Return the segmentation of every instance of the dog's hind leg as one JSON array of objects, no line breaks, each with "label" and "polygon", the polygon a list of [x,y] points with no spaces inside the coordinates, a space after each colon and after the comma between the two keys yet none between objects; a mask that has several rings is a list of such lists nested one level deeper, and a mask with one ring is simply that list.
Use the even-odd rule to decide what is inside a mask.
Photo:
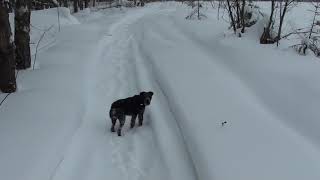
[{"label": "dog's hind leg", "polygon": [[112,123],[111,132],[115,132],[115,127],[117,119],[118,118],[114,116],[112,117],[111,118]]},{"label": "dog's hind leg", "polygon": [[135,125],[135,123],[137,115],[135,114],[136,115],[132,115],[131,121],[130,128],[133,128]]},{"label": "dog's hind leg", "polygon": [[123,125],[124,127],[125,121],[125,115],[121,115],[123,116],[119,117],[120,127],[119,125],[118,132],[118,136],[121,136],[121,132]]}]

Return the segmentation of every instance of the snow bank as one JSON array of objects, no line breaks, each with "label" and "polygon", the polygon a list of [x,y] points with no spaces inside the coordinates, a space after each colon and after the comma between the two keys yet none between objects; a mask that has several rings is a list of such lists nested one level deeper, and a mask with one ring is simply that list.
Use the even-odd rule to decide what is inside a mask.
[{"label": "snow bank", "polygon": [[58,8],[54,8],[42,10],[32,11],[32,16],[31,16],[33,24],[36,25],[43,25],[41,26],[51,25],[53,24],[57,26],[58,24],[58,12],[60,16],[60,21],[61,25],[66,25],[79,24],[79,21],[72,15],[71,14],[69,9],[64,7],[60,7]]},{"label": "snow bank", "polygon": [[[156,83],[153,88],[158,89],[166,100],[170,111],[174,116],[180,127],[197,174],[199,179],[221,179],[225,180],[244,179],[284,179],[288,180],[315,179],[320,178],[319,139],[319,113],[316,109],[319,105],[319,86],[317,82],[320,67],[315,57],[301,57],[290,51],[282,51],[275,49],[271,46],[263,46],[258,44],[257,27],[250,28],[241,40],[233,36],[229,37],[224,32],[229,24],[212,18],[217,13],[213,11],[206,12],[211,19],[204,21],[188,21],[183,18],[189,12],[179,7],[177,11],[145,18],[136,24],[136,38],[139,43],[140,50],[144,55],[143,60],[152,63],[148,68],[152,70],[150,74]],[[227,125],[221,125],[225,120]]]},{"label": "snow bank", "polygon": [[[45,10],[33,11],[31,15],[31,24],[32,22],[31,31],[31,39],[32,47],[31,45],[32,53],[35,53],[35,48],[40,39],[40,38],[44,32],[44,31],[48,31],[42,39],[38,48],[40,47],[40,49],[50,45],[54,42],[57,34],[59,30],[59,22],[62,28],[65,26],[70,25],[79,24],[79,22],[75,17],[70,14],[70,10],[68,8],[60,7],[58,8],[47,9]],[[58,17],[58,13],[59,15],[59,20]]]},{"label": "snow bank", "polygon": [[[51,179],[54,174],[56,168],[63,159],[63,155],[68,144],[72,141],[72,137],[74,133],[81,124],[83,119],[87,104],[86,71],[87,60],[90,59],[90,53],[99,39],[95,36],[84,36],[84,34],[98,34],[96,28],[92,26],[79,26],[77,20],[71,16],[67,9],[61,8],[60,12],[61,16],[62,31],[57,34],[57,9],[52,9],[32,12],[31,25],[32,23],[31,39],[32,43],[37,42],[42,34],[44,29],[53,25],[53,27],[46,35],[39,47],[47,47],[47,51],[40,51],[37,57],[38,67],[36,70],[27,70],[19,71],[17,80],[18,88],[18,92],[11,94],[0,108],[0,141],[1,145],[0,156],[0,169],[1,179],[19,180],[20,179],[30,180],[39,179]],[[31,44],[32,52],[35,52],[35,44]],[[5,94],[0,94],[1,100]],[[53,39],[58,45],[52,43]]]},{"label": "snow bank", "polygon": [[[57,33],[58,33],[59,29],[59,23],[60,21],[60,26],[63,27],[69,25],[79,24],[79,22],[74,16],[70,14],[70,10],[68,8],[60,7],[58,8],[54,8],[42,10],[32,11],[31,16],[31,27],[30,38],[31,54],[35,54],[36,47],[41,37],[45,31],[47,31],[45,35],[42,39],[38,47],[38,51],[40,49],[47,48],[55,42]],[[10,21],[13,34],[14,34],[14,14],[10,12]],[[58,17],[58,12],[59,14],[59,20]]]}]

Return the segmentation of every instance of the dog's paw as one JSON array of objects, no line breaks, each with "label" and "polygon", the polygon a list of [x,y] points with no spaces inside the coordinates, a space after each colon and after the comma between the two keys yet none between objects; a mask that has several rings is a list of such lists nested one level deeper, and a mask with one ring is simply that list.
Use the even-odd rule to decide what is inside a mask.
[{"label": "dog's paw", "polygon": [[113,128],[111,128],[111,132],[115,132],[115,129]]}]

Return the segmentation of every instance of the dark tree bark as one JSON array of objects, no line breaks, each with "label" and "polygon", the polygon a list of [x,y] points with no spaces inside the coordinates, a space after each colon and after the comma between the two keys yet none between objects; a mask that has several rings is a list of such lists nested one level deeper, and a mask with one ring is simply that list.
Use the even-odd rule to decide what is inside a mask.
[{"label": "dark tree bark", "polygon": [[68,5],[68,0],[60,0],[59,2],[60,6],[66,7],[70,7]]},{"label": "dark tree bark", "polygon": [[74,11],[75,13],[78,12],[78,4],[79,0],[73,0]]},{"label": "dark tree bark", "polygon": [[83,10],[84,8],[83,4],[83,0],[79,0],[79,6],[80,10]]},{"label": "dark tree bark", "polygon": [[68,0],[63,0],[63,5],[64,7],[68,7]]},{"label": "dark tree bark", "polygon": [[9,0],[9,4],[10,12],[9,10],[10,13],[13,12],[13,11],[15,7],[15,0]]},{"label": "dark tree bark", "polygon": [[200,20],[200,4],[199,0],[197,2],[197,12],[198,20]]},{"label": "dark tree bark", "polygon": [[273,16],[275,9],[275,0],[272,0],[271,3],[271,11],[268,24],[266,28],[265,26],[263,33],[260,38],[260,44],[271,44],[275,43],[275,41],[271,36],[271,26],[274,20],[273,21]]},{"label": "dark tree bark", "polygon": [[289,2],[289,0],[286,0],[284,6],[283,11],[282,8],[282,2],[279,3],[281,3],[280,6],[280,22],[278,31],[277,40],[276,38],[277,42],[277,47],[279,44],[279,40],[281,39],[282,25],[283,27],[284,18],[288,8]]},{"label": "dark tree bark", "polygon": [[11,37],[11,31],[8,12],[2,0],[0,0],[0,53],[0,91],[4,92],[5,93],[11,93],[16,91],[16,86],[15,69],[14,50],[14,46]]},{"label": "dark tree bark", "polygon": [[15,17],[15,31],[16,61],[16,65],[17,69],[25,69],[30,67],[31,65],[30,43],[30,28],[31,2],[30,0],[17,0],[16,2]]},{"label": "dark tree bark", "polygon": [[9,1],[5,1],[3,2],[4,4],[2,5],[6,8],[8,12],[12,12],[12,8]]},{"label": "dark tree bark", "polygon": [[88,8],[89,6],[89,0],[84,0],[85,4],[85,8]]},{"label": "dark tree bark", "polygon": [[242,0],[241,15],[241,20],[242,28],[241,32],[244,33],[245,31],[245,5],[246,1],[244,0]]},{"label": "dark tree bark", "polygon": [[96,0],[93,0],[93,7],[97,6],[96,5]]},{"label": "dark tree bark", "polygon": [[237,19],[237,29],[240,28],[241,28],[241,24],[240,9],[240,5],[239,0],[235,0],[236,8],[236,13],[237,17],[236,15]]},{"label": "dark tree bark", "polygon": [[230,2],[230,0],[227,0],[227,6],[229,7],[227,7],[230,19],[231,19],[231,24],[233,28],[235,34],[236,32],[236,26],[235,21],[233,17],[232,8]]}]

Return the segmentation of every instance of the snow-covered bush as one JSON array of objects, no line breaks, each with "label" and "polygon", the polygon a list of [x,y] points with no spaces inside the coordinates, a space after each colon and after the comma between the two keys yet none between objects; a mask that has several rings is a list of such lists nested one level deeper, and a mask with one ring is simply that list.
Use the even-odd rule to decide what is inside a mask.
[{"label": "snow-covered bush", "polygon": [[313,3],[314,10],[309,10],[314,13],[313,18],[311,25],[308,29],[307,31],[293,33],[299,35],[300,38],[302,39],[300,44],[295,45],[293,46],[294,48],[299,54],[306,55],[308,50],[311,50],[318,58],[320,55],[320,20],[319,14],[320,16],[320,4],[318,1],[317,3]]},{"label": "snow-covered bush", "polygon": [[198,19],[196,20],[206,19],[207,17],[206,15],[199,11],[201,10],[203,6],[200,2],[201,1],[197,1],[197,3],[194,3],[194,1],[188,1],[193,3],[191,5],[193,9],[193,10],[187,17],[186,15],[186,19],[192,19],[190,20]]},{"label": "snow-covered bush", "polygon": [[320,55],[320,39],[319,35],[315,35],[317,36],[307,37],[302,38],[301,43],[293,46],[293,47],[300,55],[304,55],[308,54],[308,50],[311,50],[315,55],[315,56],[319,57]]},{"label": "snow-covered bush", "polygon": [[259,19],[261,15],[260,10],[259,12],[259,7],[253,5],[252,1],[248,3],[246,0],[227,0],[224,5],[225,8],[228,13],[230,22],[230,28],[233,28],[233,31],[236,33],[238,29],[241,29],[241,32],[244,33],[246,27],[249,27],[255,24]]},{"label": "snow-covered bush", "polygon": [[262,14],[260,13],[260,9],[259,7],[254,5],[251,3],[249,3],[249,4],[245,6],[244,11],[244,22],[246,27],[249,27],[255,24],[256,24],[256,22],[262,18]]},{"label": "snow-covered bush", "polygon": [[127,7],[134,7],[135,6],[134,1],[123,0],[122,2],[122,6]]},{"label": "snow-covered bush", "polygon": [[189,6],[193,8],[196,6],[196,3],[192,0],[188,1],[186,1],[187,6]]}]

